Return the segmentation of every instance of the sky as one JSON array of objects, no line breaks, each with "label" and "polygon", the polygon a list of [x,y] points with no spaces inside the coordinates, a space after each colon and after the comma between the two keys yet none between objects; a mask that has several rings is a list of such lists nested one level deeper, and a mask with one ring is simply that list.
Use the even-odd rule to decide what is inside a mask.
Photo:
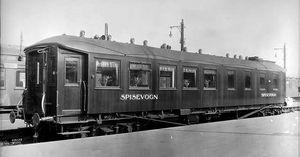
[{"label": "sky", "polygon": [[100,35],[104,34],[105,23],[108,23],[109,32],[112,36],[112,40],[119,42],[129,42],[130,38],[135,38],[136,44],[142,45],[144,40],[148,40],[148,45],[154,47],[159,47],[164,43],[171,45],[173,50],[180,50],[180,31],[176,28],[171,29],[173,36],[169,38],[170,26],[179,26],[182,19],[184,19],[185,29],[185,44],[188,52],[197,52],[200,48],[204,54],[208,54],[220,56],[224,56],[228,52],[232,58],[234,54],[244,56],[258,56],[264,59],[274,61],[279,65],[283,67],[283,46],[286,42],[287,64],[287,76],[292,77],[300,77],[299,63],[300,57],[299,39],[300,34],[299,29],[300,23],[299,0],[125,0],[16,0],[1,0],[1,44],[20,45],[20,34],[23,33],[23,45],[28,46],[46,38],[61,34],[74,35],[79,35],[80,30],[85,30],[87,37],[92,37],[96,34]]}]

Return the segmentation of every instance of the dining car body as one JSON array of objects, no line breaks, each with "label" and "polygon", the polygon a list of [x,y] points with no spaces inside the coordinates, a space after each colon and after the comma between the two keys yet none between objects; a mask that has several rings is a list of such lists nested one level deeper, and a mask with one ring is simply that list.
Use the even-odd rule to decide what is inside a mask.
[{"label": "dining car body", "polygon": [[26,58],[26,87],[23,100],[23,118],[26,123],[37,126],[41,123],[50,123],[55,126],[58,133],[64,134],[70,128],[82,131],[83,126],[90,126],[90,132],[98,126],[104,125],[106,121],[115,121],[106,127],[111,128],[117,125],[116,121],[126,117],[135,116],[152,118],[183,117],[196,116],[198,120],[209,115],[237,111],[258,110],[264,107],[269,106],[276,111],[284,104],[285,92],[285,70],[271,61],[263,60],[257,57],[250,57],[246,59],[225,57],[203,54],[178,51],[162,48],[156,48],[145,45],[138,45],[131,43],[121,43],[113,41],[95,39],[65,35],[60,35],[43,40],[25,49]]}]

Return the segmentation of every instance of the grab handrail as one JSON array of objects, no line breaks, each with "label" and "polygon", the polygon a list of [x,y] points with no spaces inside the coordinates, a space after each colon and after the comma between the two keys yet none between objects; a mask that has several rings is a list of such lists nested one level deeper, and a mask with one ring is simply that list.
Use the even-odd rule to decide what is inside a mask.
[{"label": "grab handrail", "polygon": [[44,107],[45,103],[45,95],[47,95],[43,92],[41,104],[41,108],[42,108],[43,115],[45,115],[45,105]]},{"label": "grab handrail", "polygon": [[84,92],[83,95],[83,110],[86,111],[87,110],[86,107],[86,101],[87,93],[86,86],[87,88],[86,83],[85,81],[82,81],[83,85],[83,89],[84,87],[83,92]]}]

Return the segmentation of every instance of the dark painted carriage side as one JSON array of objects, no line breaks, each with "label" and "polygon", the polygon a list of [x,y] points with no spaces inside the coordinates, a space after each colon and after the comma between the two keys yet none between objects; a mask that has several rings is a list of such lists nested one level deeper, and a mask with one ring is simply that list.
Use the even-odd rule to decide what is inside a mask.
[{"label": "dark painted carriage side", "polygon": [[[44,46],[37,46],[29,48],[25,50],[26,56],[29,59],[26,59],[26,89],[24,95],[25,96],[23,100],[24,112],[27,114],[24,118],[30,121],[31,117],[34,113],[38,113],[43,116],[43,110],[47,110],[48,115],[52,116],[56,115],[56,108],[57,100],[56,102],[57,79],[56,75],[57,67],[57,60],[56,47],[49,45],[47,48],[47,53]],[[47,103],[42,104],[43,98]],[[44,87],[45,91],[42,91]],[[47,93],[47,95],[44,94]]]},{"label": "dark painted carriage side", "polygon": [[[48,75],[38,77],[45,84],[44,94],[43,89],[41,85],[33,85],[38,82],[27,82],[28,92],[37,98],[30,98],[25,108],[25,112],[32,114],[36,112],[42,114],[43,104],[46,109],[46,116],[53,116],[72,115],[112,113],[125,112],[136,112],[166,110],[185,109],[191,109],[223,107],[283,103],[285,90],[284,86],[285,76],[283,69],[273,63],[264,61],[253,61],[182,52],[137,45],[92,39],[64,35],[50,38],[42,41],[30,47],[25,50],[27,55],[34,54],[40,57],[39,74],[43,74],[42,65],[46,65],[44,68]],[[131,64],[140,64],[147,65],[150,77],[148,88],[138,88],[130,87],[130,68]],[[97,82],[100,76],[97,67],[100,64],[109,64],[118,71],[113,75],[119,75],[113,86],[103,86]],[[174,77],[173,83],[171,88],[160,88],[161,68],[170,68]],[[193,88],[184,88],[183,81],[183,68],[190,69],[195,73],[195,84]],[[158,99],[132,99],[122,100],[123,94],[132,95],[158,95]],[[216,79],[215,84],[208,88],[206,87],[204,77],[205,74],[213,76]],[[234,71],[234,87],[228,90],[228,71]],[[260,79],[260,73],[265,73],[265,89],[260,89],[258,82]],[[37,61],[28,59],[27,66],[33,66],[37,65]],[[245,75],[249,75],[251,84],[245,87]],[[272,88],[274,76],[278,77],[276,88]],[[29,72],[38,70],[26,67]],[[44,95],[46,95],[45,102],[41,103]],[[31,75],[27,74],[29,80]],[[38,90],[32,89],[35,86]],[[47,50],[42,53],[42,49]],[[43,54],[46,59],[43,60]]]}]

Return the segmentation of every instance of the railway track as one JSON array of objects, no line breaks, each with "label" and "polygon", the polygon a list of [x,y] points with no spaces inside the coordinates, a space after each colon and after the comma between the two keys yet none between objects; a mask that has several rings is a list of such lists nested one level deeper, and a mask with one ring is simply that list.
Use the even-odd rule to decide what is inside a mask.
[{"label": "railway track", "polygon": [[[4,130],[0,130],[0,146],[7,146],[24,144],[28,144],[38,142],[42,142],[37,140],[37,136],[35,133],[35,128],[33,127],[23,127],[23,128]],[[124,115],[125,117],[134,119],[134,121],[138,120],[140,124],[138,127],[139,127],[138,131],[144,131],[148,130],[165,128],[169,127],[180,126],[188,125],[186,121],[184,121],[181,119],[171,118],[167,120],[168,119],[153,119],[149,118]],[[233,113],[228,115],[224,115],[218,118],[207,120],[199,123],[203,123],[221,121],[236,119]],[[59,140],[76,138],[81,137],[87,137],[87,135],[82,136],[62,136],[58,135],[54,137],[49,141],[55,141]],[[283,110],[283,114],[295,111],[299,111],[300,110],[300,106],[293,106],[289,107],[284,107]],[[122,126],[123,127],[122,131],[117,132],[120,133],[137,131],[137,129],[132,129],[129,131],[127,127],[127,131],[124,131],[124,126],[126,129],[126,123],[119,123],[120,129],[119,128],[120,131]],[[104,135],[115,134],[114,130],[110,132],[108,130],[108,134],[101,134]],[[272,116],[270,115],[265,115],[268,116]],[[192,124],[196,124],[194,123],[189,123]],[[254,116],[250,116],[248,117],[252,117]]]}]

